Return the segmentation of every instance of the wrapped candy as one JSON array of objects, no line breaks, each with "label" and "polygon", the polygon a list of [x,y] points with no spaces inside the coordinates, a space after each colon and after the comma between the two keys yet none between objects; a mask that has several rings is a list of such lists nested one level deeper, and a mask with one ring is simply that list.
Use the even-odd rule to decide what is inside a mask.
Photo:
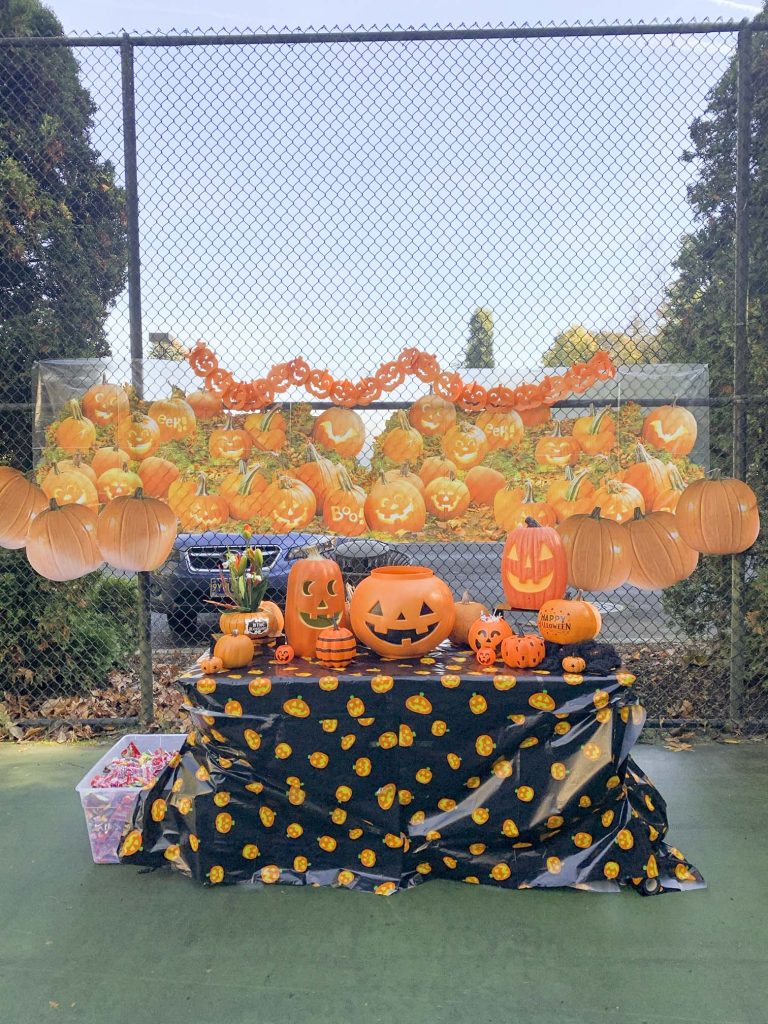
[{"label": "wrapped candy", "polygon": [[153,784],[154,780],[166,766],[175,754],[159,747],[152,751],[140,752],[132,741],[121,753],[119,757],[114,759],[105,766],[101,773],[92,777],[89,784],[93,789],[126,788],[145,788]]}]

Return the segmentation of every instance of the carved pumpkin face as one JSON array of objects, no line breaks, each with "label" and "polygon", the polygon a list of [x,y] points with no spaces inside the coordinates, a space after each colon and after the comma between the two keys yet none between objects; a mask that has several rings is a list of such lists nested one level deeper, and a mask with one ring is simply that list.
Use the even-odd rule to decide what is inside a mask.
[{"label": "carved pumpkin face", "polygon": [[288,663],[293,660],[295,652],[293,648],[290,645],[284,644],[277,647],[274,653],[275,660],[279,663]]},{"label": "carved pumpkin face", "polygon": [[442,446],[445,457],[456,465],[460,470],[467,470],[480,463],[489,451],[488,441],[484,432],[477,426],[465,423],[450,428],[443,437]]},{"label": "carved pumpkin face", "polygon": [[456,423],[456,411],[453,404],[434,394],[429,394],[417,400],[410,409],[408,415],[411,424],[424,436],[433,436],[443,433]]},{"label": "carved pumpkin face", "polygon": [[392,480],[381,479],[373,485],[365,502],[364,515],[371,529],[394,534],[401,532],[417,532],[424,528],[426,517],[426,507],[424,499],[415,486],[407,481],[403,476]]},{"label": "carved pumpkin face", "polygon": [[350,409],[334,407],[323,412],[316,420],[313,427],[313,439],[327,449],[336,452],[341,456],[353,458],[359,454],[365,442],[365,428],[363,422],[357,413]]},{"label": "carved pumpkin face", "polygon": [[120,421],[116,433],[116,441],[119,447],[126,452],[131,459],[140,461],[154,454],[161,442],[159,426],[150,416],[137,415]]},{"label": "carved pumpkin face", "polygon": [[562,666],[564,671],[569,674],[582,673],[586,667],[586,663],[583,658],[575,656],[569,656],[562,659]]},{"label": "carved pumpkin face", "polygon": [[470,491],[465,483],[457,479],[452,474],[447,477],[437,477],[426,486],[424,498],[427,510],[439,520],[444,521],[457,518],[463,514],[469,506],[471,499]]},{"label": "carved pumpkin face", "polygon": [[104,381],[89,388],[82,397],[82,407],[84,415],[99,427],[103,427],[114,424],[129,415],[129,401],[127,393],[124,388]]},{"label": "carved pumpkin face", "polygon": [[285,613],[285,626],[286,636],[296,655],[300,657],[315,657],[317,639],[320,631],[332,627],[336,618],[345,614],[345,596],[341,570],[336,562],[316,555],[296,561],[289,572]]},{"label": "carved pumpkin face", "polygon": [[502,584],[508,600],[513,607],[528,610],[538,610],[546,600],[564,597],[567,580],[567,561],[562,542],[554,528],[526,525],[514,529],[507,538],[502,558]]},{"label": "carved pumpkin face", "polygon": [[286,533],[301,529],[308,525],[316,511],[316,499],[311,489],[300,481],[282,474],[266,488],[261,500],[261,504],[269,518],[273,529],[278,533]]},{"label": "carved pumpkin face", "polygon": [[454,602],[449,588],[427,568],[406,566],[388,566],[375,569],[358,585],[352,597],[350,608],[352,626],[359,639],[376,652],[386,657],[405,658],[422,656],[447,637],[453,626],[455,615]]},{"label": "carved pumpkin face", "polygon": [[494,648],[489,646],[485,646],[478,649],[476,653],[476,660],[481,667],[490,667],[496,662],[497,658],[496,652]]},{"label": "carved pumpkin face", "polygon": [[504,639],[513,635],[513,630],[502,616],[484,616],[475,621],[470,628],[468,636],[469,646],[476,652],[483,648],[498,649]]}]

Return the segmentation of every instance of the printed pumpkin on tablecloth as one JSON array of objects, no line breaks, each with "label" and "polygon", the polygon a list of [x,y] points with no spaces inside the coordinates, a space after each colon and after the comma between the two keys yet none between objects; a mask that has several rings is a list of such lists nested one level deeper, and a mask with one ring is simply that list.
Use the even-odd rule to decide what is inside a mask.
[{"label": "printed pumpkin on tablecloth", "polygon": [[450,634],[455,618],[455,608],[450,589],[427,568],[410,566],[388,566],[377,568],[356,587],[350,602],[350,612],[352,627],[359,640],[384,657],[395,658],[413,658],[426,654]]}]

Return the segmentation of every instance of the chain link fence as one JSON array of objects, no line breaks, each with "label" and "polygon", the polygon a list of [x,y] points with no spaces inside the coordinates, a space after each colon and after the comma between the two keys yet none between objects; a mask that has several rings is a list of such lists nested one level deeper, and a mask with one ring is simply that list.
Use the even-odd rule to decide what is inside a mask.
[{"label": "chain link fence", "polygon": [[[273,364],[302,356],[312,367],[357,380],[413,344],[472,381],[516,387],[603,350],[620,368],[615,379],[556,403],[548,420],[529,415],[513,450],[492,450],[484,460],[512,489],[531,481],[534,500],[544,503],[563,470],[536,457],[542,437],[573,434],[575,419],[609,406],[617,437],[573,466],[590,489],[630,468],[643,422],[653,409],[677,402],[695,414],[699,437],[688,456],[662,449],[650,453],[690,480],[711,466],[744,475],[763,498],[768,482],[760,416],[767,374],[759,313],[765,293],[766,238],[759,167],[765,167],[768,55],[763,23],[695,26],[109,38],[0,38],[0,341],[4,363],[0,392],[1,459],[45,477],[66,454],[58,433],[74,398],[83,402],[98,431],[83,458],[99,502],[111,487],[127,487],[147,474],[138,440],[127,451],[119,417],[99,383],[127,385],[134,412],[200,387],[183,354],[203,337],[238,380],[262,377]],[[387,560],[428,564],[453,587],[492,607],[501,602],[499,522],[473,490],[461,516],[428,515],[425,527],[409,532],[339,530],[316,516],[299,531],[277,532],[255,512],[222,514],[181,534],[170,562],[150,579],[105,570],[68,585],[45,583],[30,570],[20,550],[0,557],[0,685],[5,726],[27,736],[55,721],[174,720],[180,703],[166,683],[207,644],[215,627],[217,566],[227,547],[244,545],[243,524],[251,522],[271,565],[272,591],[280,598],[291,559],[315,541],[334,553],[352,581]],[[761,649],[768,578],[762,537],[745,557],[703,560],[693,577],[663,593],[628,587],[597,597],[604,633],[637,672],[650,718],[760,729],[768,718],[768,680]],[[284,427],[235,415],[234,428],[249,430],[247,464],[269,480],[306,464],[314,419],[331,404],[295,389],[279,399]],[[221,498],[238,470],[235,448],[217,449],[210,435],[223,427],[223,414],[197,404],[194,431],[165,436],[153,452]],[[382,436],[430,389],[413,381],[361,411],[366,442],[349,470],[367,494],[380,474],[400,467],[382,448]],[[411,470],[441,456],[446,423],[424,438]]]}]

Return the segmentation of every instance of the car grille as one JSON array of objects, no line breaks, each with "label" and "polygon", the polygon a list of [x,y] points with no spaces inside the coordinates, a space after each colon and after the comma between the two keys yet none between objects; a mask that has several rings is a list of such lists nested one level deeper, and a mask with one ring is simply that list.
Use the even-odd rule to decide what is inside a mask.
[{"label": "car grille", "polygon": [[[184,552],[189,573],[209,573],[218,572],[228,551],[239,550],[233,546],[211,545],[212,546],[187,548]],[[277,546],[263,546],[261,549],[264,561],[263,565],[265,569],[269,569],[278,558],[280,550]]]}]

